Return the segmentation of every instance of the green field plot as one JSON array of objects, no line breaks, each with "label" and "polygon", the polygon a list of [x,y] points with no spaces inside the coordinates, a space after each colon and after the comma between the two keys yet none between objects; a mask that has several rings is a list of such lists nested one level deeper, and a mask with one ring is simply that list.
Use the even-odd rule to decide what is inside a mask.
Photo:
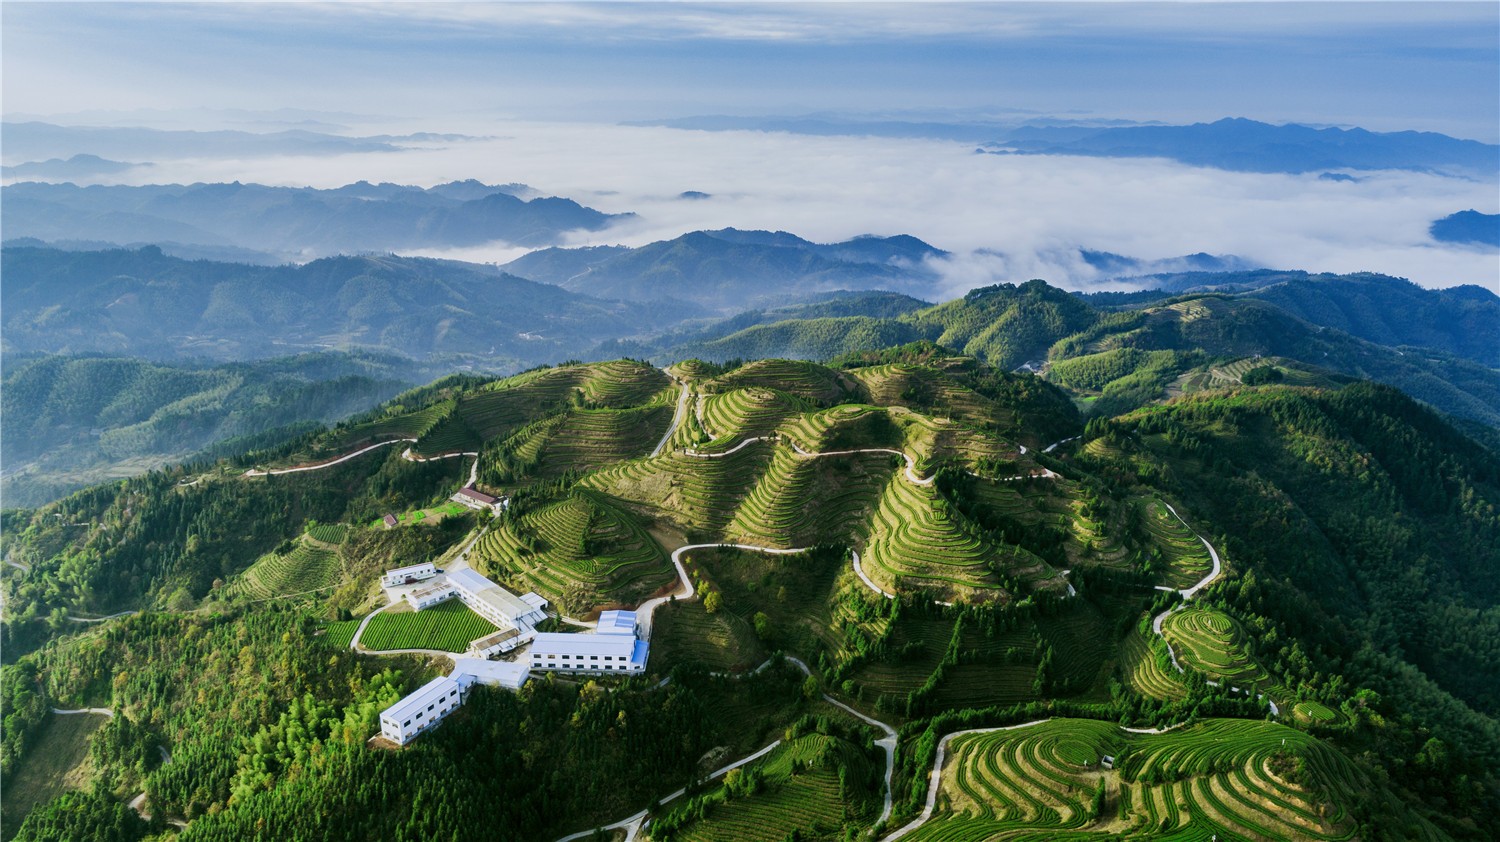
[{"label": "green field plot", "polygon": [[1293,708],[1293,714],[1299,722],[1317,726],[1332,726],[1342,724],[1345,720],[1343,714],[1320,703],[1313,701],[1303,701],[1295,704]]},{"label": "green field plot", "polygon": [[1264,693],[1273,690],[1274,682],[1249,652],[1248,642],[1240,624],[1227,614],[1211,608],[1190,607],[1170,613],[1162,623],[1162,632],[1177,654],[1179,662],[1184,668],[1199,671],[1209,678],[1241,689]]},{"label": "green field plot", "polygon": [[308,530],[307,537],[324,544],[337,545],[343,542],[348,533],[348,527],[342,524],[320,524]]},{"label": "green field plot", "polygon": [[597,492],[579,489],[562,499],[491,530],[477,547],[477,553],[497,574],[516,587],[539,592],[572,612],[583,613],[599,604],[612,602],[635,603],[674,580],[676,574],[665,553],[632,515]]},{"label": "green field plot", "polygon": [[1162,583],[1175,588],[1184,588],[1195,584],[1212,570],[1212,562],[1207,550],[1201,540],[1159,500],[1149,500],[1142,503],[1142,515],[1147,532],[1166,566]]},{"label": "green field plot", "polygon": [[348,648],[358,628],[359,620],[350,620],[330,623],[322,627],[322,635],[326,643],[335,648]]},{"label": "green field plot", "polygon": [[430,649],[462,653],[472,640],[492,633],[497,630],[495,626],[476,614],[456,598],[419,612],[407,611],[386,611],[372,618],[360,640],[362,647],[373,650],[412,649]]},{"label": "green field plot", "polygon": [[[667,397],[662,391],[674,386],[669,377],[662,371],[648,364],[631,360],[617,360],[581,366],[585,373],[578,386],[590,405],[601,407],[622,408],[641,406],[650,402],[667,403]],[[675,402],[676,394],[674,389],[670,401]]]},{"label": "green field plot", "polygon": [[[1237,720],[1212,720],[1160,734],[1131,733],[1105,722],[1057,719],[1034,725],[955,737],[950,743],[934,817],[906,838],[913,840],[1148,838],[1247,840],[1340,840],[1356,838],[1356,825],[1348,810],[1378,796],[1367,777],[1342,754],[1299,731],[1272,723]],[[1417,838],[1435,837],[1430,827],[1418,823]],[[1100,766],[1105,755],[1119,759],[1115,770]]]},{"label": "green field plot", "polygon": [[711,615],[705,610],[701,601],[681,601],[659,608],[653,620],[651,657],[653,669],[664,672],[681,663],[695,662],[714,672],[739,672],[758,666],[769,654],[748,621],[732,611],[721,609]]},{"label": "green field plot", "polygon": [[696,798],[694,804],[676,805],[652,827],[652,839],[700,842],[736,842],[758,840],[781,842],[794,832],[803,840],[839,839],[845,825],[858,826],[872,822],[879,810],[878,797],[867,782],[879,779],[874,764],[855,746],[841,739],[816,734],[799,737],[737,773],[744,781],[755,780],[754,792],[731,793],[736,786],[721,785]]},{"label": "green field plot", "polygon": [[232,581],[225,590],[227,596],[260,599],[302,594],[334,586],[342,579],[342,567],[336,551],[299,540],[290,552],[284,555],[273,553],[263,556]]}]

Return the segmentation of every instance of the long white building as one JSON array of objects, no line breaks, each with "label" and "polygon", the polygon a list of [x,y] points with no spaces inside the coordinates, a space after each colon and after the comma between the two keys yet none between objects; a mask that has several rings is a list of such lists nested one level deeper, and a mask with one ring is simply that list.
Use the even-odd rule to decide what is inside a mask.
[{"label": "long white building", "polygon": [[416,736],[434,727],[446,716],[461,705],[463,700],[463,688],[453,677],[440,677],[434,679],[383,712],[380,717],[382,735],[398,745],[405,745]]},{"label": "long white building", "polygon": [[544,609],[548,603],[540,596],[530,593],[525,595],[531,599],[516,596],[472,569],[465,568],[451,572],[447,576],[447,581],[455,588],[460,599],[474,611],[500,628],[513,627],[524,633],[529,631],[545,617]]},{"label": "long white building", "polygon": [[637,626],[635,613],[628,611],[607,611],[602,613],[595,634],[538,633],[533,640],[530,654],[531,670],[597,674],[638,674],[643,672],[647,661],[649,644],[636,638]]},{"label": "long white building", "polygon": [[417,736],[433,728],[444,718],[463,704],[470,689],[480,683],[512,690],[518,690],[529,679],[529,669],[525,664],[494,661],[476,658],[454,658],[454,671],[449,676],[435,678],[381,713],[381,735],[400,746],[404,746]]},{"label": "long white building", "polygon": [[418,582],[433,578],[437,575],[437,568],[431,562],[403,567],[387,571],[382,579],[382,587],[395,587]]}]

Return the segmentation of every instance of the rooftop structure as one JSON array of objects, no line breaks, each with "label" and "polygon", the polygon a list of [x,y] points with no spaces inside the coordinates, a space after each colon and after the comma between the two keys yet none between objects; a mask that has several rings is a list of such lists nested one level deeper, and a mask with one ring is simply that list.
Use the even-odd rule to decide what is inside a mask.
[{"label": "rooftop structure", "polygon": [[512,627],[527,632],[545,617],[542,609],[502,588],[474,570],[465,568],[448,573],[448,582],[456,588],[461,599],[473,610],[499,627]]},{"label": "rooftop structure", "polygon": [[643,672],[648,652],[648,644],[630,635],[614,633],[594,634],[538,633],[533,641],[530,654],[532,670],[596,673],[618,673],[637,674]]},{"label": "rooftop structure", "polygon": [[637,620],[635,611],[609,610],[601,613],[597,626],[597,634],[628,635],[635,636],[637,628]]},{"label": "rooftop structure", "polygon": [[385,514],[382,520],[386,529],[394,528],[399,525],[399,520],[394,514]]},{"label": "rooftop structure", "polygon": [[526,639],[517,628],[506,628],[483,637],[471,641],[468,647],[468,654],[478,658],[486,658],[492,655],[509,651],[522,644]]},{"label": "rooftop structure", "polygon": [[404,597],[414,610],[419,611],[453,598],[459,594],[452,584],[445,580],[440,580],[429,585],[407,592]]},{"label": "rooftop structure", "polygon": [[405,745],[413,738],[438,724],[443,718],[461,705],[463,688],[451,677],[440,677],[434,679],[382,712],[380,716],[382,736],[399,745]]},{"label": "rooftop structure", "polygon": [[476,658],[455,658],[455,667],[451,676],[466,692],[475,682],[515,690],[519,689],[529,678],[529,669],[526,664],[502,661],[493,661]]}]

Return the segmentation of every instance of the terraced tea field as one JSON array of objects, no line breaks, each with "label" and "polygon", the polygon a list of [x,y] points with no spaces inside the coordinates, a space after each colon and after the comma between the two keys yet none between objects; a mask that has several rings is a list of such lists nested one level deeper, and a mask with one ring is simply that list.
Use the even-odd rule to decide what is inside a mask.
[{"label": "terraced tea field", "polygon": [[889,364],[855,369],[850,373],[868,390],[872,402],[884,406],[902,406],[926,413],[979,423],[996,422],[1000,415],[994,402],[955,380],[948,374],[929,367],[904,364]]},{"label": "terraced tea field", "polygon": [[699,602],[678,602],[658,610],[653,620],[651,657],[655,662],[653,668],[663,665],[671,666],[696,661],[712,671],[735,672],[752,668],[763,662],[767,654],[749,623],[737,614],[722,609],[710,615]]},{"label": "terraced tea field", "polygon": [[862,397],[860,384],[852,377],[812,362],[774,359],[753,361],[705,384],[707,391],[726,391],[737,388],[758,387],[773,388],[824,406]]},{"label": "terraced tea field", "polygon": [[1317,726],[1332,726],[1341,724],[1346,720],[1343,714],[1315,701],[1303,701],[1295,704],[1292,711],[1298,721]]},{"label": "terraced tea field", "polygon": [[695,458],[676,452],[668,452],[656,458],[625,463],[587,476],[582,483],[585,487],[597,489],[618,498],[658,509],[683,525],[714,536],[722,535],[739,506],[771,459],[774,444],[759,441],[721,458]]},{"label": "terraced tea field", "polygon": [[1124,684],[1135,691],[1149,697],[1164,700],[1180,699],[1187,697],[1187,688],[1176,671],[1169,663],[1164,666],[1159,663],[1146,635],[1134,627],[1121,645],[1121,671]]},{"label": "terraced tea field", "polygon": [[1276,684],[1250,653],[1244,631],[1237,621],[1214,608],[1188,607],[1169,614],[1162,623],[1162,632],[1177,654],[1178,661],[1184,668],[1199,671],[1211,679],[1236,687],[1261,693],[1271,692]]},{"label": "terraced tea field", "polygon": [[497,631],[495,626],[472,611],[456,598],[419,612],[407,611],[385,611],[372,618],[360,639],[361,647],[373,650],[413,649],[431,649],[459,653],[464,652],[471,641]]},{"label": "terraced tea field", "polygon": [[[950,739],[934,817],[903,838],[922,842],[1003,839],[1162,838],[1244,840],[1341,840],[1355,838],[1356,825],[1348,810],[1372,797],[1371,782],[1343,755],[1299,731],[1267,722],[1215,719],[1160,734],[1130,733],[1109,722],[1056,719],[1008,730],[963,734]],[[1309,780],[1306,786],[1290,782],[1293,755],[1303,758]],[[1102,769],[1102,757],[1124,757],[1119,769]],[[1102,804],[1095,799],[1102,782]]]},{"label": "terraced tea field", "polygon": [[867,453],[817,459],[802,457],[785,445],[776,447],[770,464],[741,504],[725,532],[737,542],[782,548],[809,546],[822,543],[845,543],[862,528],[894,470],[889,454]]},{"label": "terraced tea field", "polygon": [[980,599],[998,599],[1006,596],[989,566],[999,557],[994,548],[979,537],[977,530],[947,504],[930,486],[915,486],[899,474],[888,482],[875,513],[863,563],[866,573],[888,591],[920,590],[936,593],[940,599],[952,600],[962,595]]},{"label": "terraced tea field", "polygon": [[572,411],[561,417],[560,423],[550,426],[539,439],[536,452],[539,476],[555,476],[569,471],[590,472],[619,462],[646,456],[665,432],[672,416],[673,406],[660,405],[626,410],[605,409]]},{"label": "terraced tea field", "polygon": [[348,533],[348,527],[342,524],[320,524],[309,529],[307,535],[315,541],[332,545],[337,545],[343,542]]},{"label": "terraced tea field", "polygon": [[576,490],[566,498],[523,516],[517,524],[509,524],[490,530],[476,547],[476,554],[521,590],[534,590],[578,613],[606,602],[636,602],[672,580],[676,573],[662,549],[633,518],[596,492]]},{"label": "terraced tea field", "polygon": [[702,404],[702,422],[704,431],[713,441],[696,448],[705,452],[726,449],[745,437],[769,435],[788,420],[812,409],[812,404],[774,388],[737,388],[726,392],[704,396]]},{"label": "terraced tea field", "polygon": [[671,839],[686,842],[784,842],[794,831],[805,840],[834,838],[846,819],[846,803],[841,793],[840,767],[847,767],[846,778],[856,782],[870,773],[869,763],[854,746],[836,738],[809,734],[778,747],[769,756],[746,768],[763,776],[762,790],[756,794],[724,799],[726,789],[722,786],[708,795],[709,807],[704,818],[688,823],[670,835]]},{"label": "terraced tea field", "polygon": [[1186,588],[1197,582],[1212,570],[1212,561],[1202,542],[1158,500],[1150,500],[1142,504],[1143,519],[1148,533],[1155,546],[1159,548],[1167,565],[1167,571],[1162,583],[1175,588]]},{"label": "terraced tea field", "polygon": [[225,590],[225,596],[253,599],[267,599],[282,596],[302,594],[336,585],[342,577],[342,567],[336,551],[314,546],[300,540],[287,555],[268,554],[259,559],[229,584]]}]

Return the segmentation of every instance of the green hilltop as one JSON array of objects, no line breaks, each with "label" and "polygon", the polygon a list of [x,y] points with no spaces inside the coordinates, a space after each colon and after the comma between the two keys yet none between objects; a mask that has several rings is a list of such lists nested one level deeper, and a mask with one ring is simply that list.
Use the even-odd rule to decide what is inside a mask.
[{"label": "green hilltop", "polygon": [[[1500,812],[1499,632],[1500,460],[1437,414],[1391,388],[1337,377],[1287,357],[1253,359],[1262,303],[1210,296],[1110,314],[1037,282],[898,317],[947,341],[852,350],[826,363],[781,359],[568,363],[498,379],[456,375],[404,393],[363,415],[293,440],[82,490],[41,508],[5,510],[3,774],[28,797],[4,804],[4,837],[142,839],[184,820],[183,840],[311,837],[553,840],[649,812],[652,839],[886,839],[1056,838],[1487,839]],[[519,693],[481,688],[450,722],[401,752],[366,747],[380,710],[446,667],[442,658],[350,651],[358,620],[382,603],[376,581],[386,568],[420,562],[450,563],[458,557],[516,592],[538,591],[570,620],[655,599],[647,676],[576,682],[537,676]],[[456,649],[490,627],[461,608],[381,613],[364,630],[366,648]],[[51,754],[56,707],[113,709],[85,754]],[[1091,409],[1132,376],[1178,391],[1178,399],[1103,416]],[[510,504],[493,516],[447,502],[470,481]],[[1048,377],[1007,370],[1063,346]],[[91,781],[62,796],[37,783],[62,772]],[[155,824],[123,806],[145,791]],[[720,778],[714,771],[764,748],[767,752]],[[1308,328],[1310,348],[1343,347]]]}]

